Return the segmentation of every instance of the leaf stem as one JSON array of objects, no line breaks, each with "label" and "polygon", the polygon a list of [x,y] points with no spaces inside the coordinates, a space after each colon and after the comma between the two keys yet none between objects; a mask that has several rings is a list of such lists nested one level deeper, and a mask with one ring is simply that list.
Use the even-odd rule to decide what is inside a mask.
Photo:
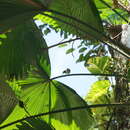
[{"label": "leaf stem", "polygon": [[50,80],[54,80],[60,78],[71,76],[101,76],[114,77],[118,76],[121,77],[125,77],[123,75],[109,74],[98,74],[84,73],[77,73],[75,74],[69,74],[57,76],[50,79]]},{"label": "leaf stem", "polygon": [[[48,92],[49,96],[48,94],[49,100],[49,112],[51,112],[52,101],[51,98],[52,98],[51,95],[52,97],[51,90],[51,86],[50,85],[51,85],[49,81],[49,93]],[[51,126],[51,115],[49,115],[49,119],[48,122]]]},{"label": "leaf stem", "polygon": [[47,50],[52,48],[55,47],[59,46],[60,45],[74,41],[82,39],[79,37],[72,39],[58,43],[57,43],[46,48],[43,48],[43,50]]},{"label": "leaf stem", "polygon": [[34,118],[47,115],[49,114],[53,114],[65,112],[71,111],[80,110],[88,108],[92,108],[103,107],[117,107],[126,106],[130,106],[130,104],[122,104],[118,103],[114,103],[112,104],[102,104],[88,105],[75,107],[62,109],[49,112],[43,113],[38,114],[26,117],[12,122],[4,125],[0,127],[0,129],[2,129],[10,126],[23,121],[25,120]]}]

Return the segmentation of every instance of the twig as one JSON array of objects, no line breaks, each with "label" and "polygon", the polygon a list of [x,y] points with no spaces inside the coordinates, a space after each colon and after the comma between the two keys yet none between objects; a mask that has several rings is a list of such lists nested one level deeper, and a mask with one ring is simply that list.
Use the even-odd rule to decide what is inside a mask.
[{"label": "twig", "polygon": [[74,41],[82,39],[79,37],[65,41],[57,43],[46,48],[43,48],[43,50],[47,50],[50,49],[54,47],[56,47],[60,45]]},{"label": "twig", "polygon": [[[74,40],[72,43],[72,47],[74,50]],[[72,56],[74,59],[74,53],[72,51]]]},{"label": "twig", "polygon": [[[50,85],[50,81],[49,83],[49,91],[48,95],[49,99],[49,112],[51,112],[52,103],[52,99],[51,101],[52,97],[51,91],[52,87]],[[49,115],[49,119],[48,120],[49,124],[51,124],[51,115]]]},{"label": "twig", "polygon": [[47,115],[52,114],[60,113],[65,112],[71,111],[80,110],[88,108],[92,108],[103,107],[117,107],[126,106],[130,106],[130,104],[122,104],[118,103],[114,103],[112,104],[102,104],[88,105],[76,107],[69,108],[57,110],[49,112],[37,114],[35,115],[26,117],[12,122],[4,125],[0,127],[0,129],[3,129],[4,128],[12,125],[23,121],[29,119],[35,118]]},{"label": "twig", "polygon": [[114,7],[116,7],[122,9],[127,12],[130,13],[130,11],[127,6],[124,6],[123,3],[122,3],[117,0],[113,0]]},{"label": "twig", "polygon": [[112,39],[116,39],[118,37],[123,33],[121,32],[116,35],[117,36],[112,37]]},{"label": "twig", "polygon": [[109,74],[96,74],[82,73],[77,73],[75,74],[70,74],[62,75],[55,77],[54,77],[49,80],[54,80],[60,78],[71,76],[105,76],[110,77],[108,76],[113,77],[117,77],[115,76],[121,77],[125,77],[123,75]]}]

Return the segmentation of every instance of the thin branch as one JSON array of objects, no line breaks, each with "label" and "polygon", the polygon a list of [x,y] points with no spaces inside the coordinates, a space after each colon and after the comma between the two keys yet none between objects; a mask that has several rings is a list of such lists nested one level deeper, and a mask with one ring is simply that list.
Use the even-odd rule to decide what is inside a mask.
[{"label": "thin branch", "polygon": [[119,13],[114,9],[107,3],[103,0],[98,0],[100,1],[109,8],[119,16],[127,23],[129,23],[127,19],[126,19]]},{"label": "thin branch", "polygon": [[123,33],[121,32],[116,35],[117,36],[112,37],[112,39],[116,39],[118,37]]},{"label": "thin branch", "polygon": [[72,39],[58,43],[57,43],[46,48],[43,48],[43,50],[47,50],[52,48],[55,47],[59,46],[60,45],[74,41],[82,39],[79,37]]},{"label": "thin branch", "polygon": [[[50,85],[51,85],[49,81],[49,94],[48,92],[49,101],[49,112],[51,112],[52,103],[52,99],[51,101],[52,97],[51,91],[52,87]],[[48,120],[49,124],[51,124],[51,115],[49,115],[49,119]]]},{"label": "thin branch", "polygon": [[109,74],[97,74],[83,73],[78,73],[74,74],[70,74],[62,75],[55,77],[54,77],[49,80],[54,80],[60,78],[71,76],[101,76],[114,77],[118,76],[119,77],[125,77],[123,75]]},{"label": "thin branch", "polygon": [[[109,39],[109,41],[113,43],[113,44],[108,43],[103,41],[95,36],[94,36],[85,30],[84,30],[79,27],[77,27],[77,26],[63,20],[53,16],[43,13],[40,13],[46,16],[54,19],[66,24],[71,26],[75,28],[80,30],[80,31],[85,33],[91,37],[96,39],[97,40],[98,40],[111,48],[121,54],[127,58],[130,58],[130,55],[129,55],[125,52],[118,48],[116,48],[118,47],[114,45],[115,43],[115,41],[109,38]],[[106,36],[104,37],[107,37],[108,40],[108,37]]]},{"label": "thin branch", "polygon": [[130,106],[130,104],[122,104],[118,103],[114,103],[112,104],[102,104],[88,105],[76,107],[69,108],[57,110],[49,112],[37,114],[35,115],[26,117],[12,122],[4,125],[0,127],[0,129],[2,129],[15,124],[21,122],[25,120],[39,117],[51,114],[53,114],[65,112],[71,111],[80,110],[88,108],[92,108],[103,107],[117,107],[126,106]]},{"label": "thin branch", "polygon": [[[74,50],[74,40],[72,43],[72,47]],[[74,59],[74,52],[72,50],[72,56]]]}]

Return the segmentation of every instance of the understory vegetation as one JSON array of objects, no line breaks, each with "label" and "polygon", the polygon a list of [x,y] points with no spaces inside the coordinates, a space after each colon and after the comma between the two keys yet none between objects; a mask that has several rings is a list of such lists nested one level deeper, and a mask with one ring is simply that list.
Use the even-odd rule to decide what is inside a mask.
[{"label": "understory vegetation", "polygon": [[[5,130],[130,130],[130,88],[129,84],[130,80],[130,29],[129,21],[130,9],[130,4],[129,0],[0,0],[0,116],[0,129]],[[77,55],[75,63],[83,62],[84,66],[90,73],[72,73],[69,68],[63,71],[63,75],[51,77],[51,64],[50,60],[49,49],[56,47],[64,47],[69,45],[73,45],[66,52],[66,54],[73,54],[77,50],[79,54],[79,58]],[[85,98],[79,96],[71,87],[58,81],[59,78],[69,76],[98,76],[98,81],[94,82]],[[53,31],[63,38],[62,42],[48,46],[45,38]],[[37,26],[36,21],[40,21],[41,25]],[[76,41],[80,44],[75,48]],[[89,87],[86,81],[85,87]]]}]

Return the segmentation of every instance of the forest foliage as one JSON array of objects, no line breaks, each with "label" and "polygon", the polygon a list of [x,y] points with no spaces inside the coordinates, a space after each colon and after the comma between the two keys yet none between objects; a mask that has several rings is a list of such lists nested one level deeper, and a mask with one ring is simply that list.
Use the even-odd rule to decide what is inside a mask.
[{"label": "forest foliage", "polygon": [[[52,129],[61,130],[119,130],[130,129],[130,90],[129,86],[130,74],[130,65],[129,61],[130,55],[129,48],[121,43],[122,29],[122,25],[126,24],[128,26],[130,10],[129,11],[130,4],[128,0],[10,0],[0,0],[0,116],[0,129],[11,130],[54,130]],[[83,62],[85,67],[89,70],[89,74],[84,73],[82,74],[72,74],[67,72],[63,75],[51,78],[51,66],[50,57],[48,52],[50,48],[57,46],[63,47],[68,44],[74,44],[75,40],[80,40],[79,46],[76,48],[71,48],[66,51],[66,55],[72,53],[77,49],[79,53],[76,63]],[[98,80],[92,86],[85,98],[80,97],[72,88],[58,81],[57,78],[68,76],[81,76],[79,75],[90,76],[98,76]],[[61,37],[64,37],[64,41],[60,43],[51,46],[47,46],[46,40],[44,39],[44,35],[48,35],[53,30],[59,33]],[[38,26],[36,24],[36,20],[42,21],[42,25]],[[71,36],[71,39],[67,39]]]}]

